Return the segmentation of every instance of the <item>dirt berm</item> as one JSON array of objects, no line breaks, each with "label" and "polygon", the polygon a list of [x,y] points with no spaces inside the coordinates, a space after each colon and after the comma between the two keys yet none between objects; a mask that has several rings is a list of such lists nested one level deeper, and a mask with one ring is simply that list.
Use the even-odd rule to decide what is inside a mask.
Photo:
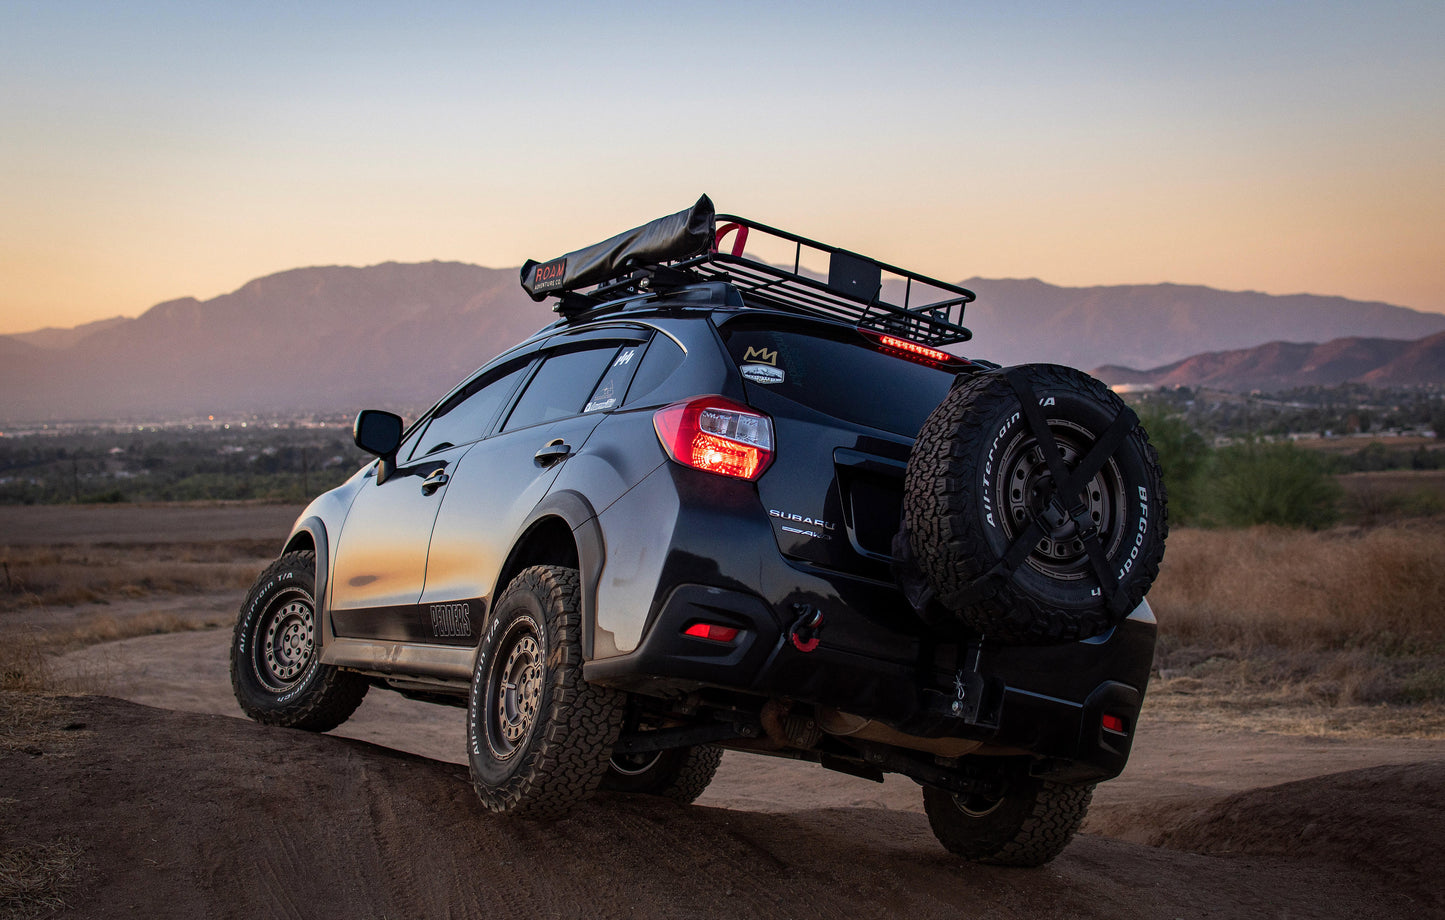
[{"label": "dirt berm", "polygon": [[[1085,834],[1043,870],[1006,870],[964,864],[941,850],[918,813],[870,808],[834,808],[767,814],[619,796],[603,797],[572,819],[544,826],[490,816],[479,807],[461,767],[344,738],[269,728],[227,717],[159,710],[111,698],[64,699],[34,727],[0,745],[0,852],[19,853],[67,843],[76,856],[64,917],[409,918],[482,917],[668,918],[673,917],[988,917],[992,918],[1425,917],[1444,909],[1435,858],[1445,844],[1445,764],[1434,762],[1356,771],[1234,795],[1150,832],[1171,850]],[[0,705],[15,707],[14,695],[0,695]]]}]

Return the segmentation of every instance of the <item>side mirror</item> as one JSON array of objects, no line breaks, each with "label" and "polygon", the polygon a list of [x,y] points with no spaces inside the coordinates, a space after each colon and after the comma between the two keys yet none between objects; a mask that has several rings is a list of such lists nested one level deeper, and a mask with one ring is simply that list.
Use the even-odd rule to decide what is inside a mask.
[{"label": "side mirror", "polygon": [[380,458],[381,462],[377,474],[378,484],[388,477],[395,462],[395,455],[400,444],[403,431],[403,420],[395,414],[380,410],[369,409],[360,411],[353,425],[353,439],[355,444],[364,451]]}]

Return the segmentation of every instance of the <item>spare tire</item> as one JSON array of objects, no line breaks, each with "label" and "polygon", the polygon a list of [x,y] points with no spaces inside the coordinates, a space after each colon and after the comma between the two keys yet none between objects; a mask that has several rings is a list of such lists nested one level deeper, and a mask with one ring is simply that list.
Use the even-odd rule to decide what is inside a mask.
[{"label": "spare tire", "polygon": [[1157,456],[1133,412],[1101,382],[1076,369],[1053,365],[1025,365],[962,378],[927,419],[914,446],[906,474],[902,541],[932,598],[929,605],[989,640],[1012,644],[1072,641],[1104,633],[1136,608],[1157,575],[1167,534],[1166,502]]}]

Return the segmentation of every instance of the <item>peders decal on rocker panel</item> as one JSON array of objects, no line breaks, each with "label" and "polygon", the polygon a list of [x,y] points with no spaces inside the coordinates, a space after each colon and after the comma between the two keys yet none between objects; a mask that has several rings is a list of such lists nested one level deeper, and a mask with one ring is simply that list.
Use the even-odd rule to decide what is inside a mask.
[{"label": "peders decal on rocker panel", "polygon": [[431,605],[429,609],[433,635],[439,638],[460,638],[469,637],[472,632],[469,603],[438,604]]}]

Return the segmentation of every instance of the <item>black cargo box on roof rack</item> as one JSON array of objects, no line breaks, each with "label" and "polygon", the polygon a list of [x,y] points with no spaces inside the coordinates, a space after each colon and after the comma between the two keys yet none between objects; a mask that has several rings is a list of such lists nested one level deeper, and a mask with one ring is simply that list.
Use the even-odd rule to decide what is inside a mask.
[{"label": "black cargo box on roof rack", "polygon": [[[976,299],[972,291],[737,216],[716,214],[706,194],[694,206],[545,263],[528,260],[521,270],[521,286],[535,300],[559,296],[558,311],[568,315],[588,311],[629,293],[664,289],[704,280],[726,281],[738,288],[748,303],[842,320],[937,347],[968,340],[972,333],[961,324],[964,306]],[[744,255],[751,233],[793,245],[792,267],[777,265]],[[811,277],[802,266],[804,249],[828,255],[828,278]],[[728,251],[721,250],[727,236],[734,235]]]}]

